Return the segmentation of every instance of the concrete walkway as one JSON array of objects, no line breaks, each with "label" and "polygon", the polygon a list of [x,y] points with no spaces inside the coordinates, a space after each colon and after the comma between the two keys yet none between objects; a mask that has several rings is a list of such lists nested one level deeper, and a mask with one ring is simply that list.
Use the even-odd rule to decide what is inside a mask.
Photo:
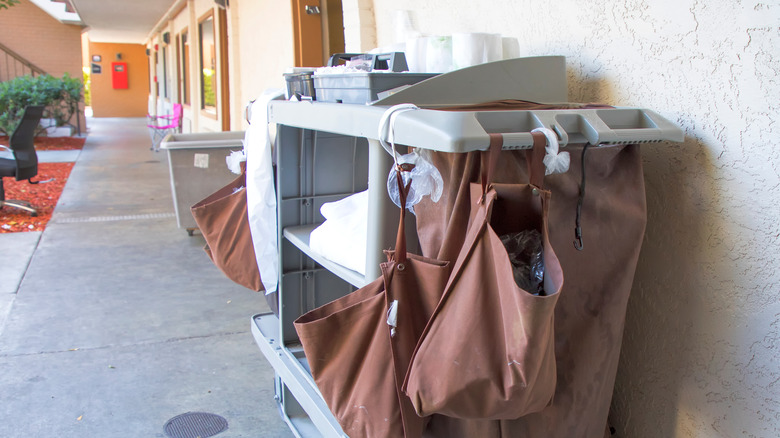
[{"label": "concrete walkway", "polygon": [[[77,161],[81,151],[79,150],[51,150],[47,151],[37,151],[39,163],[51,163],[72,162]],[[13,158],[13,153],[8,150],[0,148],[0,158]]]},{"label": "concrete walkway", "polygon": [[171,417],[188,412],[207,412],[225,417],[230,427],[217,437],[287,437],[292,435],[280,417],[274,400],[273,371],[256,346],[249,330],[250,316],[268,309],[263,296],[228,281],[212,264],[202,249],[204,242],[201,236],[190,237],[176,226],[165,152],[151,152],[144,119],[89,119],[90,131],[50,223],[43,233],[0,234],[0,437],[165,437],[163,426]]}]

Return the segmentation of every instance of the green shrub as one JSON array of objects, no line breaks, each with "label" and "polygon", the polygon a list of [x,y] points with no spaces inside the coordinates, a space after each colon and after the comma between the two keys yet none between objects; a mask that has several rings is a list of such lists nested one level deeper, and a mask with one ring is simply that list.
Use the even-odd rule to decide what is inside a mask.
[{"label": "green shrub", "polygon": [[91,95],[90,91],[91,85],[91,78],[90,73],[88,67],[84,67],[82,72],[83,76],[84,92],[84,102],[86,106],[91,106]]},{"label": "green shrub", "polygon": [[19,4],[19,0],[0,0],[0,9],[6,9],[11,6],[13,6],[17,4]]},{"label": "green shrub", "polygon": [[34,77],[28,75],[19,77],[0,83],[0,132],[10,135],[17,125],[23,114],[25,107],[29,105],[42,105],[46,107],[45,117],[55,119],[57,126],[65,126],[79,109],[79,103],[82,97],[83,85],[79,79],[73,78],[66,73],[62,78],[56,78],[49,75],[45,75]]},{"label": "green shrub", "polygon": [[67,72],[59,82],[60,93],[59,100],[55,100],[50,106],[52,115],[55,119],[58,126],[63,126],[70,123],[71,118],[79,111],[79,103],[82,98],[82,94],[84,87],[82,83],[79,79],[71,77]]}]

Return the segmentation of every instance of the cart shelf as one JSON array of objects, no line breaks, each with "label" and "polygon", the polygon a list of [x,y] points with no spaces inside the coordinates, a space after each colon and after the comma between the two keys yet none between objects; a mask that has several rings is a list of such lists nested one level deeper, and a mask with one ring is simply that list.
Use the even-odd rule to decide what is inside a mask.
[{"label": "cart shelf", "polygon": [[309,243],[310,233],[320,224],[312,224],[303,226],[289,227],[285,228],[283,233],[284,237],[304,253],[311,258],[325,269],[335,274],[339,277],[357,288],[361,288],[370,282],[365,276],[353,270],[344,267],[325,258],[319,254],[311,250]]}]

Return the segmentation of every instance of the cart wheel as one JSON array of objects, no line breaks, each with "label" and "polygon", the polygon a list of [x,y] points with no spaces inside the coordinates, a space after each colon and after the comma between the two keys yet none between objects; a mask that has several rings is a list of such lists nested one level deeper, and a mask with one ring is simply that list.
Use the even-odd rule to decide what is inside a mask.
[{"label": "cart wheel", "polygon": [[187,229],[188,236],[192,237],[194,234],[194,229]]}]

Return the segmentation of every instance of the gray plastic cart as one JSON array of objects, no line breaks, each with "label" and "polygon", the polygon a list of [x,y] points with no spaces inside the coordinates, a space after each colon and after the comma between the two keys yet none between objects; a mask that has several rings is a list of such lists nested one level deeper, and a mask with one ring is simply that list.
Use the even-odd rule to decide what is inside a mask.
[{"label": "gray plastic cart", "polygon": [[178,134],[170,134],[161,142],[161,148],[168,152],[171,187],[178,227],[187,231],[190,236],[198,227],[190,211],[190,207],[225,185],[237,177],[227,167],[225,159],[232,151],[243,150],[244,131],[229,131],[225,132]]},{"label": "gray plastic cart", "polygon": [[[305,355],[292,322],[300,315],[354,290],[379,277],[379,262],[386,260],[381,250],[393,247],[396,238],[398,211],[386,193],[386,180],[393,161],[378,142],[379,123],[387,107],[314,102],[291,102],[273,101],[269,107],[270,121],[278,124],[276,152],[277,174],[278,238],[280,255],[279,314],[265,313],[252,316],[251,329],[259,348],[276,372],[276,396],[283,418],[298,437],[346,437],[322,398],[309,370]],[[561,146],[586,142],[594,145],[669,141],[682,142],[683,134],[679,128],[652,111],[633,108],[597,109],[457,112],[422,109],[398,114],[395,125],[395,139],[398,144],[456,153],[487,149],[490,133],[504,133],[504,149],[523,149],[532,147],[531,129],[541,127],[552,129],[559,136]],[[337,200],[367,188],[369,199],[365,276],[321,257],[309,248],[309,232],[323,221],[319,208],[323,203]],[[515,71],[508,75],[506,62],[494,66],[493,82],[505,98],[523,98],[549,102],[564,101],[566,96],[565,67],[562,57],[541,57],[513,62]],[[453,90],[452,80],[469,82],[462,71],[451,76],[445,75],[420,83],[420,94],[410,87],[406,95],[419,95],[430,103],[438,88]],[[482,80],[492,67],[483,65],[472,68]],[[484,89],[474,100],[491,92]],[[449,85],[439,86],[440,77]],[[547,83],[547,88],[533,85]],[[514,80],[521,75],[524,81]]]}]

